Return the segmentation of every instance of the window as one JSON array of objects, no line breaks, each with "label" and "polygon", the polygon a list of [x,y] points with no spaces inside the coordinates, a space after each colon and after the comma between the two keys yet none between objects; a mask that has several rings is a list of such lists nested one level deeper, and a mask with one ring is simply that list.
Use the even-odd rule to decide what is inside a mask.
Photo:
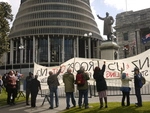
[{"label": "window", "polygon": [[127,41],[128,39],[128,33],[124,33],[123,36],[124,40]]}]

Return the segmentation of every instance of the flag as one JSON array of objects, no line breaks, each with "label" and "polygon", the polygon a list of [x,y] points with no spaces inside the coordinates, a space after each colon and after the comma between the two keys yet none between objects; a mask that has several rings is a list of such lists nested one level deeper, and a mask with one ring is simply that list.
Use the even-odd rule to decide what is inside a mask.
[{"label": "flag", "polygon": [[150,42],[150,33],[146,35],[142,38],[142,43],[144,44],[148,42],[149,40]]}]

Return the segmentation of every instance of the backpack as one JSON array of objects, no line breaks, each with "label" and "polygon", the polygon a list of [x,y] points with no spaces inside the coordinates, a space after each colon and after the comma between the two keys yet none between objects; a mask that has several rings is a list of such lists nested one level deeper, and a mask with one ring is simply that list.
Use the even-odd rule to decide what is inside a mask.
[{"label": "backpack", "polygon": [[140,87],[141,89],[146,82],[145,76],[144,78],[141,74],[140,83],[139,82]]},{"label": "backpack", "polygon": [[78,73],[76,76],[76,84],[79,86],[83,86],[84,85],[86,81],[84,77],[83,73]]},{"label": "backpack", "polygon": [[141,81],[143,85],[147,82],[146,81],[145,77],[141,76]]}]

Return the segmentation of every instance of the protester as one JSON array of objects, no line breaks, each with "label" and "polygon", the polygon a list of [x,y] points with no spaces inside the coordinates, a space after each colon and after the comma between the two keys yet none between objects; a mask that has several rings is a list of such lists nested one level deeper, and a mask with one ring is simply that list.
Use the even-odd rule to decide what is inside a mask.
[{"label": "protester", "polygon": [[138,107],[142,107],[142,102],[141,91],[140,90],[142,86],[141,85],[141,80],[142,74],[140,72],[138,67],[135,67],[134,70],[134,82],[135,92],[137,99],[137,103],[135,104],[137,108]]},{"label": "protester", "polygon": [[[8,73],[8,76],[6,77],[7,87],[7,104],[14,105],[15,105],[16,89],[16,82],[17,80],[12,70]],[[12,100],[11,98],[12,95]]]},{"label": "protester", "polygon": [[[84,95],[84,104],[85,106],[84,105],[85,109],[89,108],[88,103],[88,82],[87,82],[90,78],[89,79],[89,75],[86,71],[85,73],[85,68],[84,67],[80,67],[80,70],[77,71],[76,80],[77,88],[79,91],[79,108],[81,108],[82,104],[82,98]],[[79,82],[78,78],[81,79],[82,78],[81,82],[80,80]],[[83,82],[83,83],[81,86],[80,83],[81,83]]]},{"label": "protester", "polygon": [[125,99],[126,97],[126,106],[130,106],[130,92],[131,88],[129,86],[129,81],[132,81],[132,78],[127,76],[126,73],[123,73],[123,69],[121,67],[121,74],[120,78],[121,78],[122,85],[120,89],[122,92],[122,100],[121,105],[124,106],[125,106],[125,101],[124,103]]},{"label": "protester", "polygon": [[65,88],[66,98],[66,102],[67,106],[66,109],[69,109],[70,107],[70,98],[71,98],[73,106],[74,108],[76,106],[76,102],[74,96],[74,83],[75,81],[74,76],[71,72],[72,70],[71,69],[67,69],[67,71],[63,76],[63,80]]},{"label": "protester", "polygon": [[2,76],[0,74],[0,95],[2,93],[3,83]]},{"label": "protester", "polygon": [[96,81],[96,86],[99,97],[100,103],[100,110],[103,106],[103,99],[104,97],[105,104],[105,108],[107,108],[108,107],[107,102],[107,96],[106,89],[107,91],[107,86],[104,76],[105,69],[106,65],[105,67],[105,60],[102,68],[101,70],[99,67],[95,67],[93,77]]},{"label": "protester", "polygon": [[30,89],[31,85],[31,81],[33,78],[33,73],[29,72],[29,74],[26,78],[26,105],[29,105],[29,98],[31,91]]},{"label": "protester", "polygon": [[54,108],[53,103],[53,98],[54,98],[53,94],[55,94],[55,103],[57,108],[59,106],[58,93],[58,89],[59,83],[58,78],[57,78],[61,71],[61,65],[59,71],[55,74],[54,75],[52,71],[49,71],[49,76],[47,80],[47,83],[49,87],[50,91],[50,105],[49,109],[53,109]]},{"label": "protester", "polygon": [[41,90],[41,87],[40,82],[38,79],[37,81],[38,75],[35,75],[35,78],[31,80],[31,84],[30,88],[31,94],[31,107],[36,107],[36,98],[39,90]]},{"label": "protester", "polygon": [[6,75],[5,73],[2,77],[3,84],[6,89],[7,84],[6,79],[6,78],[8,74],[7,72]]}]

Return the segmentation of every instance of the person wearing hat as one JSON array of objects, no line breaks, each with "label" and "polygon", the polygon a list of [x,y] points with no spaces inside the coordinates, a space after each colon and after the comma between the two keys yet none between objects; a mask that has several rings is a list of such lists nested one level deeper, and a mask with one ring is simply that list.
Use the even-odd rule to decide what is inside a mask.
[{"label": "person wearing hat", "polygon": [[140,88],[141,90],[141,86],[140,83],[141,85],[141,80],[142,74],[140,72],[138,67],[135,67],[134,70],[134,84],[135,90],[135,94],[137,98],[136,108],[137,107],[142,107],[142,100],[141,93]]},{"label": "person wearing hat", "polygon": [[129,86],[129,81],[132,81],[132,78],[127,76],[127,74],[125,73],[123,73],[123,69],[121,67],[121,79],[122,85],[120,89],[122,92],[122,100],[121,105],[124,106],[125,106],[125,101],[124,103],[126,97],[127,104],[126,102],[126,106],[130,106],[130,92],[131,88]]}]

